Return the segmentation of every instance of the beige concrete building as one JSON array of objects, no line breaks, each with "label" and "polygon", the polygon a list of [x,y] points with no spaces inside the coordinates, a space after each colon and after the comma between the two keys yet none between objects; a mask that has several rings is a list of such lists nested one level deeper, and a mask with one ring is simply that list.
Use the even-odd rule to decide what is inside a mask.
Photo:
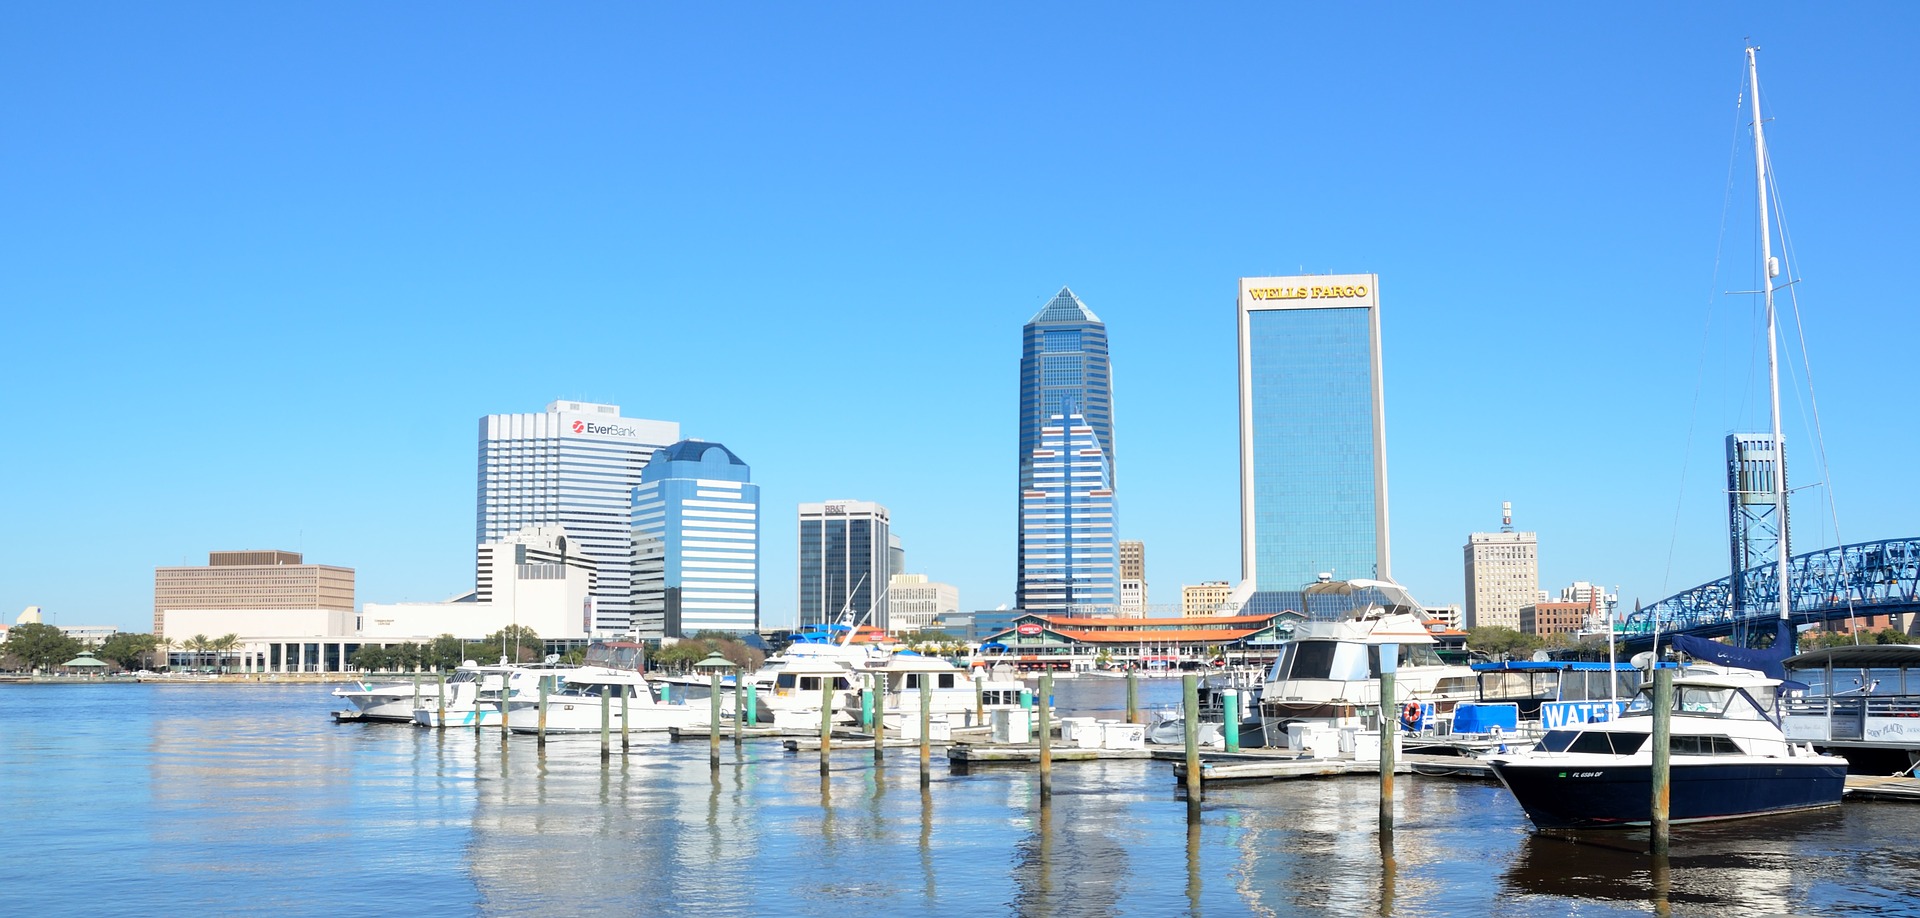
[{"label": "beige concrete building", "polygon": [[1182,589],[1182,617],[1200,617],[1218,614],[1220,606],[1228,602],[1232,593],[1232,585],[1225,581],[1210,581],[1195,585],[1185,585]]},{"label": "beige concrete building", "polygon": [[1145,576],[1144,553],[1144,542],[1136,540],[1120,540],[1119,545],[1121,599],[1119,612],[1123,616],[1138,616],[1144,614],[1148,599],[1148,591]]},{"label": "beige concrete building", "polygon": [[210,551],[207,566],[156,567],[154,595],[154,635],[165,638],[166,610],[247,610],[308,609],[353,611],[355,602],[354,569],[304,563],[301,553],[275,550]]},{"label": "beige concrete building", "polygon": [[938,618],[959,612],[958,588],[950,584],[933,582],[924,574],[901,573],[890,576],[887,594],[890,611],[889,630],[896,635],[937,629]]},{"label": "beige concrete building", "polygon": [[1472,533],[1464,549],[1466,607],[1464,624],[1467,628],[1497,626],[1520,629],[1520,609],[1540,601],[1537,533],[1506,531],[1493,533]]}]

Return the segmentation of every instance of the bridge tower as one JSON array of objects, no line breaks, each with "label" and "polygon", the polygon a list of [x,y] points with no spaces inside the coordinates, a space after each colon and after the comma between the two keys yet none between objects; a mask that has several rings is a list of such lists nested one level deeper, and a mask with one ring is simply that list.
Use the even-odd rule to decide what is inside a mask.
[{"label": "bridge tower", "polygon": [[1735,433],[1726,437],[1733,614],[1744,615],[1757,603],[1776,603],[1775,594],[1748,597],[1743,572],[1762,565],[1777,566],[1781,557],[1790,557],[1790,519],[1787,506],[1776,506],[1775,473],[1782,475],[1780,494],[1786,494],[1783,437],[1778,462],[1772,433]]}]

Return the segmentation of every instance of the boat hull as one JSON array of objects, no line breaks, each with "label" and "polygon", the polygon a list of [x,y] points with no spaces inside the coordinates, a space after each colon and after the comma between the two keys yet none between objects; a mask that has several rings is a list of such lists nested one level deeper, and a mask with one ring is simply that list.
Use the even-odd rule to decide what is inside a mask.
[{"label": "boat hull", "polygon": [[[1670,765],[1669,820],[1677,824],[1742,818],[1837,805],[1845,789],[1845,763],[1767,760]],[[1489,764],[1539,829],[1586,829],[1646,826],[1651,822],[1651,767],[1646,764],[1576,764],[1572,762],[1522,762],[1494,759]]]}]

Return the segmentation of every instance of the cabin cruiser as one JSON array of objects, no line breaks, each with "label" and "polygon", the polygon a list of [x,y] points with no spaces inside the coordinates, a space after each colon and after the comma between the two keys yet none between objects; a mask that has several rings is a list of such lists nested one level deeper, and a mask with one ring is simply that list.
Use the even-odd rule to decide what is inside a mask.
[{"label": "cabin cruiser", "polygon": [[432,695],[423,691],[419,707],[413,713],[413,721],[428,727],[472,728],[501,726],[501,698],[519,697],[530,692],[537,694],[540,680],[548,676],[561,675],[577,667],[559,663],[557,656],[550,655],[544,662],[531,664],[515,664],[502,661],[489,665],[466,660],[447,681],[443,706],[437,685]]},{"label": "cabin cruiser", "polygon": [[1310,608],[1317,589],[1361,591],[1386,599],[1386,604],[1370,603],[1347,613],[1341,620],[1302,622],[1267,673],[1261,689],[1261,713],[1286,721],[1327,723],[1333,726],[1358,726],[1377,715],[1380,704],[1381,654],[1395,655],[1395,711],[1411,704],[1432,705],[1435,714],[1447,714],[1457,702],[1475,699],[1475,676],[1469,667],[1443,662],[1436,652],[1437,643],[1427,625],[1427,616],[1399,586],[1382,581],[1356,581],[1319,583],[1305,589]]},{"label": "cabin cruiser", "polygon": [[1020,709],[1019,699],[1026,685],[1018,680],[988,678],[983,667],[978,676],[970,677],[969,672],[945,660],[902,651],[878,663],[871,663],[856,670],[856,674],[865,674],[876,680],[882,691],[882,707],[888,729],[917,731],[923,685],[929,694],[928,705],[930,720],[933,724],[945,724],[945,729],[986,726],[985,720],[993,710]]},{"label": "cabin cruiser", "polygon": [[602,730],[603,697],[605,701],[606,726],[609,730],[638,732],[664,731],[674,727],[688,727],[706,723],[710,713],[706,705],[662,701],[656,688],[639,673],[584,667],[554,678],[556,685],[547,697],[543,727],[538,692],[520,694],[509,700],[508,728],[514,733],[590,733]]},{"label": "cabin cruiser", "polygon": [[[1731,819],[1837,805],[1845,789],[1846,761],[1789,741],[1777,722],[1774,703],[1781,681],[1742,669],[1716,673],[1697,666],[1674,679],[1670,741],[1670,820],[1675,823]],[[1549,730],[1529,752],[1490,755],[1485,759],[1539,829],[1611,828],[1648,825],[1651,818],[1651,750],[1653,686],[1643,686],[1618,719]]]}]

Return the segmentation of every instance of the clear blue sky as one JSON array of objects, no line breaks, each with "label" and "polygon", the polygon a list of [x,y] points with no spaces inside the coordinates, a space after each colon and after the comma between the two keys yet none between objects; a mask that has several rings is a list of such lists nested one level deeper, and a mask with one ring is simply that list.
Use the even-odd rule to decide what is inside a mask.
[{"label": "clear blue sky", "polygon": [[[1595,579],[1647,602],[1725,572],[1720,438],[1764,423],[1764,366],[1753,299],[1718,295],[1754,285],[1751,166],[1738,99],[1744,36],[1759,42],[1771,142],[1805,281],[1799,289],[1846,540],[1920,534],[1905,462],[1920,446],[1902,405],[1917,317],[1907,271],[1919,246],[1911,6],[1369,7],[1090,5],[232,4],[12,4],[0,11],[0,407],[0,616],[39,603],[60,623],[149,628],[153,569],[225,549],[281,547],[358,570],[361,601],[435,600],[471,587],[476,418],[568,397],[610,402],[736,449],[764,489],[763,620],[792,620],[794,503],[850,497],[888,504],[914,570],[957,584],[969,608],[1011,601],[1019,328],[1057,288],[1069,284],[1110,326],[1124,537],[1146,540],[1153,600],[1176,602],[1180,584],[1239,577],[1234,280],[1267,273],[1378,272],[1382,282],[1394,574],[1425,602],[1462,599],[1461,544],[1513,500],[1520,527],[1540,532],[1543,585]],[[1796,503],[1798,547],[1832,544],[1834,526],[1812,500]],[[1802,409],[1788,407],[1797,484],[1817,478]]]}]

